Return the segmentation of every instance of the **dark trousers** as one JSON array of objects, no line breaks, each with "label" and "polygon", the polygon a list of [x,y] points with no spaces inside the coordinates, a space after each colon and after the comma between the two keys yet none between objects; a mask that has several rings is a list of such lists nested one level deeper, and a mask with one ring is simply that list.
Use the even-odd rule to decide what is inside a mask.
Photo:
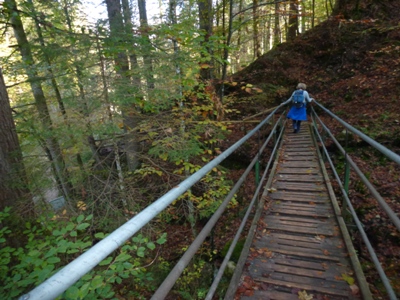
[{"label": "dark trousers", "polygon": [[301,124],[301,121],[299,120],[292,120],[294,132],[299,132]]}]

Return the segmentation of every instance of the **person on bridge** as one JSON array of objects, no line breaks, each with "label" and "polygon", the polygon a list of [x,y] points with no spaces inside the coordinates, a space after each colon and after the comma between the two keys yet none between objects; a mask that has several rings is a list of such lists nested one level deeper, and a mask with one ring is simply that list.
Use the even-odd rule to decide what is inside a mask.
[{"label": "person on bridge", "polygon": [[312,102],[313,98],[311,98],[306,90],[306,84],[302,83],[298,83],[296,89],[293,93],[289,99],[292,100],[292,106],[287,116],[287,118],[292,120],[293,126],[293,133],[298,133],[300,130],[301,121],[307,121],[306,106],[306,102]]}]

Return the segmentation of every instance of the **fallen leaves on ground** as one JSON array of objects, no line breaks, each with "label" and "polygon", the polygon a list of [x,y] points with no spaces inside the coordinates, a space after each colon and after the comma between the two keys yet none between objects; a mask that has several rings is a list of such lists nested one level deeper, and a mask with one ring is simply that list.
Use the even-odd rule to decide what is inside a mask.
[{"label": "fallen leaves on ground", "polygon": [[305,291],[300,291],[298,292],[299,300],[312,300],[313,298],[313,294],[306,294],[308,293],[304,290]]}]

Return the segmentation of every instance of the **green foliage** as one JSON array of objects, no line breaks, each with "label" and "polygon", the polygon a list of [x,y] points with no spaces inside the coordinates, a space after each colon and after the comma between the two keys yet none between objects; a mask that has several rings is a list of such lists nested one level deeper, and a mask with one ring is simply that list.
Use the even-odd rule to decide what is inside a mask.
[{"label": "green foliage", "polygon": [[153,147],[150,149],[149,154],[159,157],[164,160],[168,160],[172,162],[180,161],[184,157],[192,157],[197,155],[203,152],[201,145],[196,138],[191,137],[190,133],[184,133],[182,136],[174,135],[168,136],[162,140],[158,140],[153,143]]},{"label": "green foliage", "polygon": [[[25,293],[54,274],[58,269],[89,249],[92,245],[92,238],[86,231],[91,225],[92,215],[80,215],[64,222],[57,217],[47,221],[44,217],[34,223],[26,222],[22,238],[26,240],[25,246],[16,248],[8,244],[12,231],[7,227],[0,228],[0,276],[3,280],[0,295],[0,299],[12,299]],[[135,296],[140,300],[140,289],[146,289],[146,285],[152,280],[152,275],[144,266],[144,256],[154,250],[157,246],[167,242],[165,233],[154,242],[140,234],[134,237],[119,249],[118,252],[104,259],[96,268],[85,275],[62,295],[62,299],[110,299],[122,291],[114,289],[120,284],[129,287],[124,292]],[[0,223],[6,221],[10,216],[10,209],[0,212]],[[94,236],[99,239],[104,238],[105,234],[100,232]],[[139,292],[135,295],[135,290]]]},{"label": "green foliage", "polygon": [[[237,243],[232,253],[230,260],[235,262],[236,263],[237,263],[239,259],[243,248],[246,240],[244,239],[240,239]],[[224,257],[225,257],[232,243],[232,241],[228,241],[230,242],[226,243],[221,251],[221,256]]]},{"label": "green foliage", "polygon": [[[215,168],[209,173],[202,178],[198,185],[193,189],[188,191],[178,198],[178,200],[188,200],[192,202],[197,209],[197,212],[200,218],[206,218],[212,215],[220,205],[231,189],[231,181],[226,178],[226,171],[219,167],[220,168]],[[192,174],[200,169],[201,165],[196,165],[182,161],[177,164],[182,166],[174,172],[180,174]],[[232,206],[238,205],[235,196],[231,201]]]},{"label": "green foliage", "polygon": [[176,284],[176,289],[180,295],[184,299],[190,300],[199,299],[204,299],[206,295],[213,278],[213,271],[211,265],[201,259],[195,261],[191,264],[184,270],[182,276],[178,280]]},{"label": "green foliage", "polygon": [[[229,101],[222,106],[215,97],[212,88],[204,85],[186,95],[188,101],[184,106],[177,107],[172,111],[174,121],[163,125],[162,135],[153,129],[147,131],[153,140],[149,154],[174,164],[178,167],[172,172],[179,175],[188,176],[196,172],[206,163],[220,153],[218,146],[228,130],[226,124],[218,120],[223,114],[234,112],[228,108]],[[205,176],[195,187],[184,194],[178,199],[177,203],[182,203],[178,200],[189,201],[196,210],[189,209],[189,213],[204,218],[212,215],[230,191],[231,183],[227,178],[226,172],[222,167],[218,167]],[[146,176],[153,174],[160,175],[160,170],[146,165],[134,173]],[[164,212],[162,216],[164,220],[169,221],[175,218]],[[190,218],[192,225],[196,217],[191,214]],[[237,204],[234,198],[232,205]]]}]

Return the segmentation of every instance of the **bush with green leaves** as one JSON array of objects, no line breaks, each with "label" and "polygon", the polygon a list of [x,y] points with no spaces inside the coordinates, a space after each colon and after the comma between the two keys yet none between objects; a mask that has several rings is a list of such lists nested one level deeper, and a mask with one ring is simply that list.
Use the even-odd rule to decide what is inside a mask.
[{"label": "bush with green leaves", "polygon": [[[176,174],[178,179],[190,176],[221,153],[219,146],[229,132],[226,123],[219,120],[224,114],[234,112],[228,108],[228,103],[223,104],[218,101],[210,86],[201,86],[185,94],[185,105],[175,107],[171,112],[174,117],[170,122],[162,122],[162,131],[149,127],[142,130],[148,133],[152,143],[148,153],[152,156],[169,163],[176,168],[170,172]],[[214,213],[231,189],[232,183],[228,178],[228,171],[219,165],[205,176],[195,186],[180,197],[175,203],[181,208],[183,203],[189,207],[177,215],[185,215],[193,227],[197,219],[208,218]],[[162,176],[160,169],[150,168],[146,165],[139,169],[134,172],[146,176],[156,175]],[[167,216],[168,211],[162,215],[165,220],[176,218]],[[232,204],[236,204],[237,200],[233,199]]]},{"label": "bush with green leaves", "polygon": [[[34,223],[26,222],[24,230],[20,239],[26,241],[24,247],[13,247],[9,240],[17,237],[10,228],[1,225],[6,224],[10,215],[10,209],[6,208],[0,215],[0,276],[2,283],[0,287],[0,299],[14,299],[32,289],[55,273],[63,266],[90,248],[93,243],[93,237],[86,232],[91,225],[92,215],[85,216],[83,215],[67,220],[56,218],[49,219],[41,218]],[[162,244],[166,242],[166,232],[154,242],[140,234],[132,238],[116,251],[104,260],[94,269],[85,275],[62,295],[62,299],[116,299],[116,295],[126,294],[139,299],[144,290],[152,289],[152,274],[147,270],[145,256]],[[102,233],[96,233],[94,238],[101,239],[107,235]]]}]

